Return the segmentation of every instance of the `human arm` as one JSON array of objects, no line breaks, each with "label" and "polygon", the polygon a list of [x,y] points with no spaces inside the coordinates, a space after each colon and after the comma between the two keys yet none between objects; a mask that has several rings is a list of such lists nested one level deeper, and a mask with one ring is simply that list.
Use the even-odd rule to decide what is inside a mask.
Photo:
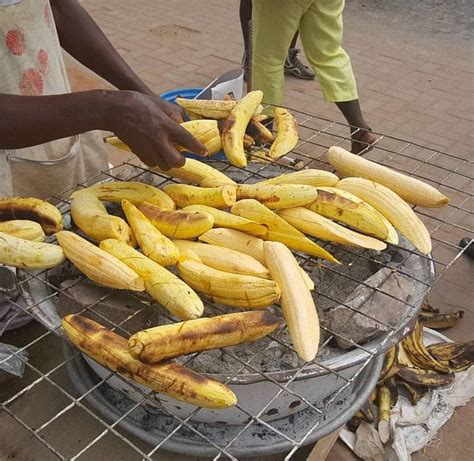
[{"label": "human arm", "polygon": [[[61,45],[67,52],[84,65],[121,90],[130,90],[150,95],[154,95],[153,91],[145,84],[123,59],[84,8],[75,0],[51,0],[51,5]],[[182,117],[183,113],[180,107],[160,99],[157,103],[165,113],[178,123],[183,121]]]},{"label": "human arm", "polygon": [[157,102],[158,97],[146,95],[133,91],[113,91],[96,90],[69,94],[46,96],[23,96],[0,94],[0,149],[16,149],[35,145],[97,129],[112,131],[123,140],[140,159],[149,166],[158,166],[163,169],[182,166],[185,160],[173,145],[180,145],[193,152],[205,154],[205,147],[188,132],[163,112]]}]

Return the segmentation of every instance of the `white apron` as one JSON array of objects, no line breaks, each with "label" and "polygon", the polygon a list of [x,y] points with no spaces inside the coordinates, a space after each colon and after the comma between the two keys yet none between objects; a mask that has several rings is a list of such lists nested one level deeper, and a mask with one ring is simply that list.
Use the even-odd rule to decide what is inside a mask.
[{"label": "white apron", "polygon": [[[48,0],[0,0],[0,93],[34,96],[70,93],[70,88],[51,8]],[[107,160],[106,151],[99,132],[91,132],[63,139],[28,148],[11,150],[0,150],[0,196],[12,195],[31,196],[46,198],[57,196],[62,192],[73,187],[107,168]]]}]

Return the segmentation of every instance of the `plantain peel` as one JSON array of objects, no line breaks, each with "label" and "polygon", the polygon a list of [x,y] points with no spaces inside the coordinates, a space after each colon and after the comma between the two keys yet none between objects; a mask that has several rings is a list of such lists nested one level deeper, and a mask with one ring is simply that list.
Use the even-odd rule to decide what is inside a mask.
[{"label": "plantain peel", "polygon": [[102,365],[128,378],[157,392],[168,395],[178,400],[205,408],[216,409],[231,407],[237,403],[237,399],[234,393],[226,386],[216,381],[199,374],[181,365],[170,361],[154,365],[144,364],[132,357],[129,352],[127,340],[92,320],[78,315],[68,315],[62,319],[62,326],[73,344],[80,350]]}]

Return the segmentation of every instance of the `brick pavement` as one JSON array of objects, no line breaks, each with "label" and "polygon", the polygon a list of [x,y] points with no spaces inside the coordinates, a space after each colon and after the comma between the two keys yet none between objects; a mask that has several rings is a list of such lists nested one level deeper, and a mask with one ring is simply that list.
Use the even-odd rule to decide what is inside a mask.
[{"label": "brick pavement", "polygon": [[[474,136],[473,61],[468,59],[469,47],[459,34],[449,33],[440,38],[415,25],[409,16],[384,17],[374,8],[365,14],[357,0],[352,0],[347,7],[345,31],[345,46],[351,57],[358,82],[362,107],[370,124],[376,131],[404,138],[472,160],[472,144]],[[155,91],[161,92],[179,87],[203,86],[217,75],[240,64],[242,50],[237,1],[201,0],[154,1],[138,0],[81,0],[128,62]],[[472,262],[462,258],[431,296],[434,305],[452,310],[463,308],[467,311],[465,319],[448,334],[456,339],[472,338],[474,312],[470,300],[469,270],[472,275]],[[474,458],[468,447],[459,447],[463,432],[472,433],[474,421],[473,404],[457,412],[440,434],[440,444],[414,456],[417,461],[438,459],[462,461]],[[287,77],[286,88],[286,105],[339,121],[344,121],[335,106],[324,103],[318,84]],[[127,447],[117,447],[114,440],[108,440],[87,459],[134,459]],[[73,89],[107,86],[77,68],[77,64],[70,64]],[[355,459],[340,442],[332,451],[329,460],[336,461]],[[20,436],[11,447],[21,449],[20,460],[36,459],[28,456],[29,438]],[[67,443],[78,444],[86,422],[79,418],[72,423],[76,429]],[[184,458],[160,452],[159,460],[176,460]],[[293,459],[304,460],[307,449]],[[375,4],[386,14],[386,3]],[[267,461],[281,459],[283,457],[266,457]],[[367,0],[364,4],[374,7],[374,2]]]}]

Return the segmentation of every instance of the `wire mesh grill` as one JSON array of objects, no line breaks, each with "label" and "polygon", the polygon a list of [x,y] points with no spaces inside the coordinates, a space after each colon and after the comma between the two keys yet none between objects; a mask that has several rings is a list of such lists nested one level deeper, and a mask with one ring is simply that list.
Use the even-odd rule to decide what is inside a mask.
[{"label": "wire mesh grill", "polygon": [[[248,417],[244,424],[235,429],[230,438],[224,439],[217,432],[206,432],[194,420],[201,409],[196,409],[184,418],[163,407],[158,410],[171,422],[165,436],[153,447],[120,428],[120,424],[139,409],[159,404],[154,393],[134,386],[140,398],[121,411],[120,417],[109,420],[88,403],[88,398],[103,387],[110,378],[115,377],[131,385],[129,381],[115,373],[109,372],[80,393],[70,381],[67,369],[80,355],[77,351],[61,352],[66,340],[62,335],[60,328],[38,324],[32,330],[31,337],[22,337],[19,351],[12,354],[25,363],[26,371],[22,379],[8,379],[8,384],[0,390],[0,399],[4,424],[26,431],[24,435],[39,441],[37,457],[43,459],[95,459],[93,454],[113,438],[114,447],[127,448],[127,459],[158,459],[160,449],[166,449],[174,438],[192,440],[214,449],[214,459],[238,459],[232,451],[248,431],[262,428],[276,440],[284,441],[288,447],[286,459],[290,459],[325,421],[330,409],[334,409],[344,392],[350,390],[377,356],[400,338],[401,330],[407,319],[414,318],[419,307],[391,293],[365,285],[370,289],[401,302],[406,306],[405,314],[396,325],[384,324],[387,333],[374,349],[349,340],[356,349],[364,353],[358,371],[348,379],[337,367],[328,366],[317,358],[311,369],[339,378],[343,384],[327,398],[315,405],[293,387],[294,383],[303,377],[309,366],[302,364],[286,373],[286,379],[281,382],[259,368],[257,354],[245,360],[227,348],[221,352],[235,363],[232,373],[227,374],[225,382],[230,384],[243,373],[250,373],[273,384],[274,393],[266,397],[259,408],[247,408],[238,403],[237,408]],[[429,229],[434,244],[431,257],[419,255],[416,251],[403,249],[403,259],[424,258],[434,265],[436,277],[428,278],[404,273],[402,263],[399,271],[422,285],[425,297],[465,250],[457,245],[461,238],[472,235],[473,198],[472,194],[473,164],[462,158],[389,136],[378,134],[377,145],[362,154],[367,158],[430,183],[451,199],[450,205],[440,209],[414,209]],[[317,116],[291,109],[300,124],[300,142],[290,155],[294,160],[274,162],[289,171],[302,168],[331,169],[326,160],[327,148],[333,145],[347,147],[350,141],[348,126]],[[122,335],[129,336],[139,318],[142,323],[151,310],[145,295],[133,294],[139,307],[116,319],[97,307],[115,295],[115,290],[106,290],[95,302],[80,306],[78,313],[91,314],[101,323]],[[290,395],[304,403],[309,426],[297,436],[264,417],[281,395]],[[46,300],[74,301],[66,289],[55,284],[46,270],[22,275],[19,285],[25,287],[34,282],[46,289],[43,299],[33,301],[26,307],[11,300],[12,306],[36,319],[36,310]],[[157,187],[173,180],[164,175],[152,172],[131,159],[80,186],[84,187],[100,179],[152,181]],[[272,163],[254,163],[246,170],[236,168],[224,161],[210,160],[212,165],[242,182],[254,182],[274,175]],[[350,272],[350,264],[335,266],[304,255],[297,255],[305,270],[329,274],[358,285],[367,283]],[[364,251],[345,246],[346,260],[368,261],[380,268],[387,264]],[[321,352],[336,338],[341,338],[341,333],[323,325],[326,336],[320,347]],[[316,302],[325,297],[338,304],[344,304],[344,299],[338,299],[317,287],[314,293]],[[68,426],[80,435],[81,443],[70,444],[63,433]],[[53,198],[62,205],[65,220],[69,214],[69,190],[63,196]],[[287,348],[292,348],[282,338],[284,327],[271,334],[271,340]],[[208,302],[215,312],[225,313],[221,306]],[[79,416],[88,423],[79,426],[73,422]],[[49,399],[49,406],[41,405],[40,399]],[[73,283],[80,284],[85,277],[77,277]],[[259,149],[251,153],[258,162]],[[190,363],[196,358],[194,354],[185,360]],[[28,352],[29,360],[25,359],[21,352]],[[318,241],[324,247],[331,246]],[[353,307],[344,305],[355,312]]]}]

